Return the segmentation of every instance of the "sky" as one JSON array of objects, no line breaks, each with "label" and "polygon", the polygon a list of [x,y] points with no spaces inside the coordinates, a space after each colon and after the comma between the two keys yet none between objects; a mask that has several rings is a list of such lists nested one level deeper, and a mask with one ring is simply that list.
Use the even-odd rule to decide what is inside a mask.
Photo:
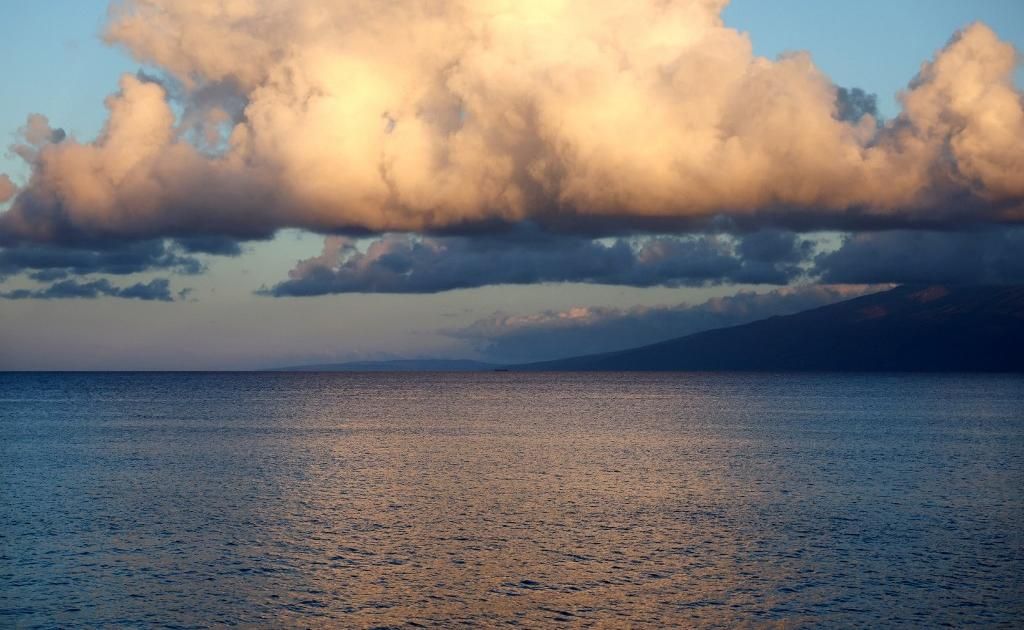
[{"label": "sky", "polygon": [[1024,50],[1024,4],[1014,0],[853,2],[680,0],[676,2],[484,2],[394,3],[387,12],[368,1],[257,0],[250,3],[144,1],[53,0],[31,3],[2,0],[8,28],[0,47],[9,64],[0,111],[0,132],[10,149],[0,156],[0,300],[0,369],[255,369],[282,365],[403,357],[469,357],[501,362],[538,360],[625,347],[822,304],[899,283],[1022,283],[1024,130],[1018,50]]}]

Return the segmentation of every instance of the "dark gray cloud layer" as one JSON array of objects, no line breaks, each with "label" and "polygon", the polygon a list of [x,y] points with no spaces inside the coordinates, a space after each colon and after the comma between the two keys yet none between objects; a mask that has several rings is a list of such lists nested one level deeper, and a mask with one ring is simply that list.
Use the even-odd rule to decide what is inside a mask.
[{"label": "dark gray cloud layer", "polygon": [[877,283],[920,284],[1024,284],[1024,228],[1005,228],[966,232],[896,231],[848,235],[838,250],[817,256],[813,271],[825,283]]},{"label": "dark gray cloud layer", "polygon": [[41,289],[19,289],[0,293],[0,298],[16,300],[23,299],[94,299],[102,297],[111,297],[149,301],[173,301],[168,278],[159,278],[146,283],[138,283],[123,287],[114,286],[107,278],[86,282],[71,280],[60,281]]},{"label": "dark gray cloud layer", "polygon": [[838,249],[820,253],[814,242],[791,232],[764,230],[738,237],[705,235],[597,240],[567,235],[555,236],[536,229],[523,229],[501,236],[421,237],[391,234],[374,241],[365,250],[346,238],[328,238],[322,255],[300,262],[290,273],[290,278],[260,293],[276,296],[309,296],[339,293],[430,293],[492,285],[567,282],[647,287],[711,286],[721,284],[787,285],[804,279],[829,284],[1024,284],[1024,228],[1006,228],[961,232],[895,230],[845,235]]},{"label": "dark gray cloud layer", "polygon": [[174,242],[184,251],[191,254],[206,254],[235,257],[242,254],[242,248],[239,242],[229,237],[219,236],[195,236],[197,237],[179,238]]},{"label": "dark gray cloud layer", "polygon": [[161,271],[189,275],[204,273],[207,265],[194,254],[230,256],[241,255],[242,249],[238,242],[220,237],[203,237],[190,239],[155,239],[143,241],[110,241],[95,243],[84,243],[77,247],[53,245],[24,244],[0,249],[0,283],[10,276],[23,275],[38,283],[55,283],[48,287],[37,289],[17,289],[0,294],[7,299],[97,298],[107,296],[152,300],[171,301],[171,296],[165,279],[118,289],[107,278],[83,282],[67,279],[73,276],[102,275],[118,276],[155,271]]},{"label": "dark gray cloud layer", "polygon": [[791,233],[768,231],[745,236],[739,240],[715,236],[661,237],[604,241],[572,236],[554,236],[535,230],[521,230],[506,236],[444,237],[387,236],[375,241],[363,252],[353,241],[341,238],[328,238],[321,256],[300,262],[290,274],[290,279],[261,292],[273,296],[309,296],[336,293],[429,293],[499,284],[528,284],[548,282],[570,282],[638,286],[698,286],[727,283],[768,284],[782,285],[794,280],[801,272],[799,264],[811,250],[810,244]]},{"label": "dark gray cloud layer", "polygon": [[805,286],[797,288],[778,289],[765,293],[742,292],[730,297],[716,298],[700,304],[631,308],[627,309],[592,307],[573,308],[566,311],[550,311],[524,316],[495,315],[458,330],[445,331],[448,336],[467,341],[490,360],[513,363],[536,361],[626,349],[715,328],[737,325],[768,317],[794,313],[847,299],[880,289],[866,286]]},{"label": "dark gray cloud layer", "polygon": [[187,274],[198,274],[205,268],[199,259],[186,255],[182,251],[204,251],[180,246],[162,239],[135,242],[113,242],[87,248],[70,248],[53,245],[22,245],[0,249],[0,277],[29,272],[33,278],[40,280],[55,279],[69,274],[79,275],[95,273],[122,275],[158,269]]},{"label": "dark gray cloud layer", "polygon": [[877,121],[879,115],[877,104],[877,95],[856,87],[852,88],[838,87],[836,96],[837,114],[838,119],[849,122],[858,122],[866,115],[874,117]]}]

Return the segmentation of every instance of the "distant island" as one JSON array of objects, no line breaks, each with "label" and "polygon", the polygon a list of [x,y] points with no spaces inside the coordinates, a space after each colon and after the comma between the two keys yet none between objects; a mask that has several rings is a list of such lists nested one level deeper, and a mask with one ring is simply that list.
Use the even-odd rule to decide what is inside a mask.
[{"label": "distant island", "polygon": [[455,372],[486,371],[504,366],[471,360],[449,359],[400,359],[398,360],[368,361],[358,361],[328,364],[305,365],[276,368],[269,371],[298,372],[405,372],[426,371]]},{"label": "distant island", "polygon": [[517,366],[519,370],[586,371],[811,371],[1024,372],[1024,287],[902,287],[786,316],[778,316],[743,325],[706,331],[630,350]]},{"label": "distant island", "polygon": [[920,287],[905,286],[786,316],[777,316],[742,325],[705,331],[634,349],[510,366],[466,360],[431,359],[425,360],[368,361],[286,368],[282,371],[738,371],[991,372],[1024,372],[1024,286],[951,287],[945,286]]}]

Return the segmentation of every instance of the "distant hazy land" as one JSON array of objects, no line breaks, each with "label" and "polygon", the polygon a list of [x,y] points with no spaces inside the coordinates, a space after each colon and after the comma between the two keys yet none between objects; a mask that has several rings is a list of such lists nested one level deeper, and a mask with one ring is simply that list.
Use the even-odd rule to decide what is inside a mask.
[{"label": "distant hazy land", "polygon": [[278,368],[270,371],[297,372],[387,372],[446,371],[455,372],[484,371],[500,367],[494,364],[470,360],[446,359],[404,359],[400,360],[372,361],[360,361],[326,364],[303,365]]},{"label": "distant hazy land", "polygon": [[943,287],[916,287],[905,286],[786,316],[773,317],[738,326],[714,329],[629,350],[510,366],[467,360],[437,359],[370,361],[288,367],[279,371],[365,371],[369,372],[526,370],[533,371],[791,371],[1024,372],[1024,286]]}]

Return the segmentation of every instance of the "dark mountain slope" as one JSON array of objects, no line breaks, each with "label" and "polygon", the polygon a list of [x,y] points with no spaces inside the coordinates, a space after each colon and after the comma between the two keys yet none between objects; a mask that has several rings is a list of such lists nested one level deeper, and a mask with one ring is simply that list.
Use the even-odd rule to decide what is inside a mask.
[{"label": "dark mountain slope", "polygon": [[1024,287],[903,287],[791,315],[770,318],[745,325],[708,331],[631,350],[518,366],[523,370],[646,371],[672,370],[713,371],[937,371],[1024,372]]}]

